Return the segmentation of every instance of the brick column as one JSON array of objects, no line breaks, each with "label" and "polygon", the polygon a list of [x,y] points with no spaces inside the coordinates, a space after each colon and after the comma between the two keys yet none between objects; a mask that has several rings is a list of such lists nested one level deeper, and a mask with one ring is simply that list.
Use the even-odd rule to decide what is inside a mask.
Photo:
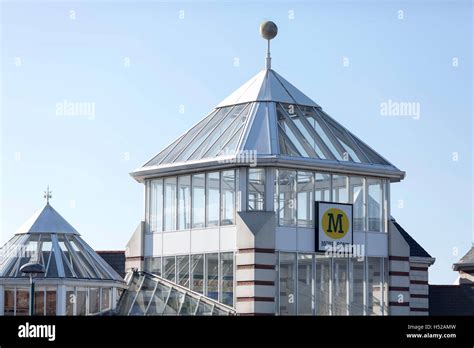
[{"label": "brick column", "polygon": [[243,315],[274,315],[276,311],[276,265],[275,242],[275,218],[273,212],[239,212],[237,219],[237,243],[236,266],[236,309],[238,314]]},{"label": "brick column", "polygon": [[429,315],[429,296],[428,273],[429,262],[430,258],[410,257],[410,297],[411,295],[410,304],[410,315]]}]

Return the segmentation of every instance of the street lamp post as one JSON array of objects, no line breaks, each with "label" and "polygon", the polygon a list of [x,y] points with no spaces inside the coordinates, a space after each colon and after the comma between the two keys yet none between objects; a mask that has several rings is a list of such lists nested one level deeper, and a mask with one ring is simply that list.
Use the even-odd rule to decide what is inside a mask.
[{"label": "street lamp post", "polygon": [[34,316],[34,308],[35,302],[34,304],[35,290],[35,284],[34,279],[37,274],[41,274],[45,273],[45,270],[43,265],[39,263],[31,262],[24,264],[20,269],[20,271],[28,275],[30,279],[30,305],[29,312],[30,316]]}]

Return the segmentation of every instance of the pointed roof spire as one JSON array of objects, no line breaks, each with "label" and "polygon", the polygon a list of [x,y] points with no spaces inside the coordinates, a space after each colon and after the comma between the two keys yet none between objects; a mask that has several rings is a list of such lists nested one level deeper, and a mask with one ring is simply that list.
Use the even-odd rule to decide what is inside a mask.
[{"label": "pointed roof spire", "polygon": [[274,22],[270,21],[266,21],[261,24],[260,29],[260,33],[263,38],[267,40],[268,45],[267,46],[266,66],[266,70],[271,69],[271,64],[270,45],[270,40],[271,40],[276,37],[276,36],[278,32],[278,28],[276,24]]}]

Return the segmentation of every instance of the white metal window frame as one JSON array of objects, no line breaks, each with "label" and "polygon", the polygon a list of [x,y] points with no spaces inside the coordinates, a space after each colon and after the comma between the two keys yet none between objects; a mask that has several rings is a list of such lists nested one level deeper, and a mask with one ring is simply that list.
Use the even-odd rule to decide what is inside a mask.
[{"label": "white metal window frame", "polygon": [[[316,175],[319,174],[329,175],[329,201],[334,203],[335,199],[333,196],[333,176],[337,175],[344,176],[347,184],[345,186],[348,192],[348,199],[350,203],[353,203],[353,195],[350,189],[350,178],[361,178],[363,182],[364,208],[365,229],[359,231],[364,232],[377,232],[384,233],[388,231],[388,220],[390,203],[389,200],[389,195],[390,185],[387,179],[367,176],[361,176],[342,173],[332,173],[320,171],[302,170],[282,168],[275,167],[275,179],[274,186],[275,198],[274,200],[277,224],[280,227],[297,227],[301,228],[306,226],[298,226],[298,198],[297,200],[298,191],[297,178],[300,171],[306,173],[313,172],[313,197],[316,202]],[[279,170],[292,170],[296,171],[296,182],[294,186],[294,198],[293,208],[295,211],[296,225],[286,225],[281,223],[279,216],[280,207],[279,190],[279,179],[278,181]],[[369,207],[368,200],[368,190],[367,181],[370,179],[380,180],[381,194],[382,203],[380,207],[382,223],[381,231],[377,231],[369,230],[369,222],[368,211]],[[312,221],[310,226],[315,227],[315,221]]]},{"label": "white metal window frame", "polygon": [[[306,252],[291,252],[279,251],[277,254],[277,271],[276,302],[275,314],[280,316],[280,272],[281,268],[280,257],[281,253],[286,253],[295,255],[296,259],[295,292],[294,296],[295,300],[295,315],[299,315],[298,296],[298,273],[299,269],[298,264],[300,254],[307,255],[312,255],[312,293],[316,294],[316,284],[317,270],[316,266],[318,258],[316,256],[322,254]],[[380,283],[379,283],[381,295],[381,315],[385,316],[389,314],[389,307],[385,302],[390,300],[385,295],[388,291],[389,284],[388,283],[389,279],[385,279],[388,275],[388,270],[384,269],[389,266],[383,257],[373,257],[380,260]],[[369,292],[368,285],[369,269],[368,260],[372,257],[364,256],[364,263],[363,296],[363,316],[371,315],[368,311]],[[350,264],[354,261],[350,258],[347,258],[346,301],[346,315],[351,315],[350,290],[351,280],[353,280],[353,270]],[[329,281],[329,315],[334,315],[333,287],[334,277],[334,264],[335,258],[331,257]],[[312,315],[317,315],[318,312],[316,295],[312,299]]]}]

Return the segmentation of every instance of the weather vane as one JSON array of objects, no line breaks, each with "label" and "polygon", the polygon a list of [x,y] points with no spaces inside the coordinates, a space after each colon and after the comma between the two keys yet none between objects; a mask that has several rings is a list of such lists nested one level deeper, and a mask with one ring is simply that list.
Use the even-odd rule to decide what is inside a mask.
[{"label": "weather vane", "polygon": [[264,21],[260,26],[260,33],[263,38],[267,40],[268,44],[267,48],[266,65],[266,69],[271,69],[271,65],[270,46],[270,40],[271,40],[276,37],[276,36],[278,32],[278,28],[276,24],[274,22],[270,21]]},{"label": "weather vane", "polygon": [[44,193],[44,197],[47,201],[47,204],[49,204],[49,201],[52,197],[52,191],[49,190],[49,186],[48,184],[47,189]]}]

